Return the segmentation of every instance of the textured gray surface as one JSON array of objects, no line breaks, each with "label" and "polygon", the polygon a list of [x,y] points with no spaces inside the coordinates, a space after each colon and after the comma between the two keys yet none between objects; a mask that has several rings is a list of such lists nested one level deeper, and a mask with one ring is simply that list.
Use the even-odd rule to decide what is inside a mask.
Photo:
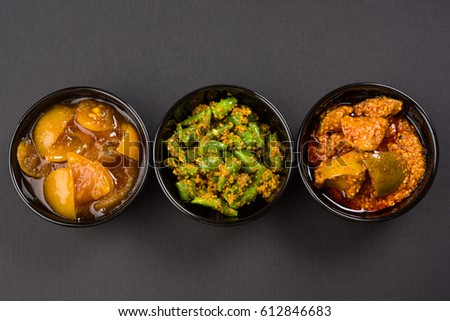
[{"label": "textured gray surface", "polygon": [[450,299],[450,204],[448,190],[449,179],[450,51],[450,2],[446,1],[191,1],[2,1],[0,5],[0,93],[1,105],[0,146],[6,164],[9,141],[18,120],[32,104],[46,94],[64,87],[82,85],[104,88],[126,100],[139,112],[152,137],[165,111],[181,96],[198,87],[218,83],[228,83],[247,87],[262,94],[274,103],[285,116],[295,136],[307,111],[324,94],[344,84],[362,81],[380,82],[399,88],[417,100],[429,113],[440,138],[441,165],[433,187],[423,201],[409,213],[393,221],[368,225],[348,222],[330,215],[308,195],[296,171],[285,196],[270,213],[248,225],[225,229],[203,225],[180,214],[164,196],[152,172],[148,185],[128,211],[118,218],[101,226],[83,229],[71,229],[50,224],[32,213],[14,192],[6,165],[0,169],[0,299],[105,300],[211,300],[271,299],[290,300],[395,300]]}]

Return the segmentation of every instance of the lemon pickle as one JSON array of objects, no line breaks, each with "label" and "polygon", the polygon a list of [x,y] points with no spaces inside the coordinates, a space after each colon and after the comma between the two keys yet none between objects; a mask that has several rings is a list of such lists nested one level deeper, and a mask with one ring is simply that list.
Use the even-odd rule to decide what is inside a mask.
[{"label": "lemon pickle", "polygon": [[177,178],[176,187],[180,197],[183,202],[204,206],[229,217],[237,217],[240,208],[253,202],[259,197],[270,203],[278,193],[285,180],[284,153],[276,132],[271,132],[270,126],[259,121],[258,115],[249,107],[240,103],[236,97],[229,96],[219,101],[212,101],[207,104],[200,104],[196,106],[191,115],[178,123],[175,131],[171,137],[167,139],[166,145],[169,156],[165,163]]},{"label": "lemon pickle", "polygon": [[400,202],[410,195],[424,175],[425,171],[425,149],[414,127],[402,112],[404,102],[384,96],[380,96],[361,101],[352,105],[344,104],[333,106],[321,115],[320,121],[312,135],[314,142],[310,151],[315,168],[314,173],[314,185],[322,190],[337,203],[347,208],[359,211],[375,211],[390,207]]},{"label": "lemon pickle", "polygon": [[27,134],[21,140],[16,151],[18,162],[24,176],[30,184],[33,193],[45,206],[58,215],[68,220],[81,221],[104,216],[110,213],[130,196],[139,174],[142,140],[134,124],[126,114],[111,104],[96,99],[84,98],[69,103],[64,102],[51,106],[40,116]]}]

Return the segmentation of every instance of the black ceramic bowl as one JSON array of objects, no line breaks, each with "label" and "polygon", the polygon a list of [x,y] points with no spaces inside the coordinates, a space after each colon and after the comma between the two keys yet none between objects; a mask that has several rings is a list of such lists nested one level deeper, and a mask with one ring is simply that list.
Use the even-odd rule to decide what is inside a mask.
[{"label": "black ceramic bowl", "polygon": [[[32,106],[19,122],[11,141],[9,154],[9,168],[12,181],[17,192],[26,205],[37,214],[48,221],[64,226],[79,227],[83,227],[97,225],[116,217],[124,211],[131,203],[135,198],[143,186],[147,176],[149,160],[149,149],[148,145],[149,139],[148,133],[141,119],[131,106],[124,101],[114,95],[103,90],[89,87],[73,87],[56,91],[43,98]],[[17,147],[21,140],[30,130],[41,115],[53,105],[62,102],[70,102],[74,100],[87,97],[103,101],[112,105],[127,115],[137,128],[142,143],[142,154],[140,168],[138,178],[131,195],[119,206],[115,208],[109,213],[103,216],[89,220],[75,221],[64,218],[56,214],[43,204],[41,200],[43,196],[34,194],[29,182],[29,178],[23,175],[17,160]]]},{"label": "black ceramic bowl", "polygon": [[[438,146],[436,134],[429,118],[423,109],[411,98],[397,89],[384,85],[373,83],[357,83],[344,86],[332,91],[319,100],[312,108],[304,120],[298,136],[297,147],[297,158],[301,177],[311,195],[326,209],[337,216],[353,221],[363,222],[384,221],[397,217],[405,213],[413,207],[423,198],[430,188],[436,174],[438,162]],[[312,132],[317,125],[321,114],[329,108],[337,104],[344,103],[352,104],[367,99],[382,95],[403,101],[403,108],[401,112],[415,127],[425,149],[426,167],[424,176],[416,188],[407,198],[391,207],[373,212],[354,211],[344,207],[331,200],[323,191],[313,186],[313,174],[314,168],[308,160],[308,143],[311,139]]]},{"label": "black ceramic bowl", "polygon": [[[292,136],[288,125],[279,111],[264,97],[250,90],[230,85],[214,85],[195,90],[178,100],[169,110],[164,117],[156,133],[153,153],[156,176],[164,192],[171,202],[184,214],[201,222],[214,225],[225,226],[237,225],[251,221],[259,217],[270,209],[277,200],[281,198],[292,174],[293,146]],[[235,96],[239,102],[248,106],[258,114],[260,121],[269,125],[272,132],[277,132],[285,153],[285,164],[287,164],[284,175],[286,179],[275,199],[269,203],[258,197],[256,201],[239,209],[239,218],[230,218],[203,206],[182,202],[175,184],[177,180],[170,169],[164,166],[164,160],[169,156],[164,142],[174,133],[176,123],[180,122],[187,117],[198,104],[207,103],[225,98],[229,94]]]}]

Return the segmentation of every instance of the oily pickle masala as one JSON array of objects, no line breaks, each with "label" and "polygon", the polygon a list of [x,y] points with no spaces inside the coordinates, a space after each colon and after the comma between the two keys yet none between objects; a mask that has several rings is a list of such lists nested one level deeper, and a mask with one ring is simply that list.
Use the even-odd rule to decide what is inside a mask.
[{"label": "oily pickle masala", "polygon": [[314,174],[314,185],[322,190],[338,204],[353,210],[375,211],[390,207],[400,202],[410,195],[417,186],[425,171],[425,154],[423,146],[415,128],[401,112],[403,108],[403,101],[382,96],[364,100],[353,105],[337,105],[330,108],[320,116],[320,122],[312,134],[313,141],[309,147],[310,158],[315,167]]}]

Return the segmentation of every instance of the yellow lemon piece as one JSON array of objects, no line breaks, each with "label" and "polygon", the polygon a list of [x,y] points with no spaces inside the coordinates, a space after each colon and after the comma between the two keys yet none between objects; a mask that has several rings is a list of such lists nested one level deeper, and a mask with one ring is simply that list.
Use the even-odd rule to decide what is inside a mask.
[{"label": "yellow lemon piece", "polygon": [[135,127],[130,123],[124,123],[121,127],[123,132],[123,136],[119,145],[117,148],[117,152],[121,154],[136,160],[139,160],[140,150],[140,138],[138,133]]},{"label": "yellow lemon piece", "polygon": [[25,139],[20,142],[17,149],[17,159],[20,166],[23,172],[28,175],[34,178],[41,178],[47,175],[51,170],[51,164],[43,162],[40,158],[33,144],[30,139]]},{"label": "yellow lemon piece", "polygon": [[74,181],[72,171],[68,168],[61,168],[51,172],[44,180],[44,197],[50,207],[59,215],[68,219],[75,220],[77,219],[76,212],[74,190]]},{"label": "yellow lemon piece", "polygon": [[72,152],[67,152],[67,160],[69,167],[73,173],[75,193],[75,200],[79,205],[94,200],[98,200],[98,199],[114,190],[114,182],[111,174],[108,169],[101,165],[101,163],[97,161],[92,161],[85,157]]},{"label": "yellow lemon piece", "polygon": [[33,131],[33,139],[37,150],[40,156],[44,158],[47,152],[53,145],[61,134],[63,133],[66,126],[69,121],[73,118],[74,114],[74,109],[65,105],[59,104],[54,106],[49,110],[42,115],[36,124]]},{"label": "yellow lemon piece", "polygon": [[90,99],[84,100],[78,103],[78,106],[76,110],[76,120],[78,124],[89,130],[96,132],[107,131],[115,129],[117,125],[117,121],[114,115],[114,111],[113,107],[105,103]]}]

